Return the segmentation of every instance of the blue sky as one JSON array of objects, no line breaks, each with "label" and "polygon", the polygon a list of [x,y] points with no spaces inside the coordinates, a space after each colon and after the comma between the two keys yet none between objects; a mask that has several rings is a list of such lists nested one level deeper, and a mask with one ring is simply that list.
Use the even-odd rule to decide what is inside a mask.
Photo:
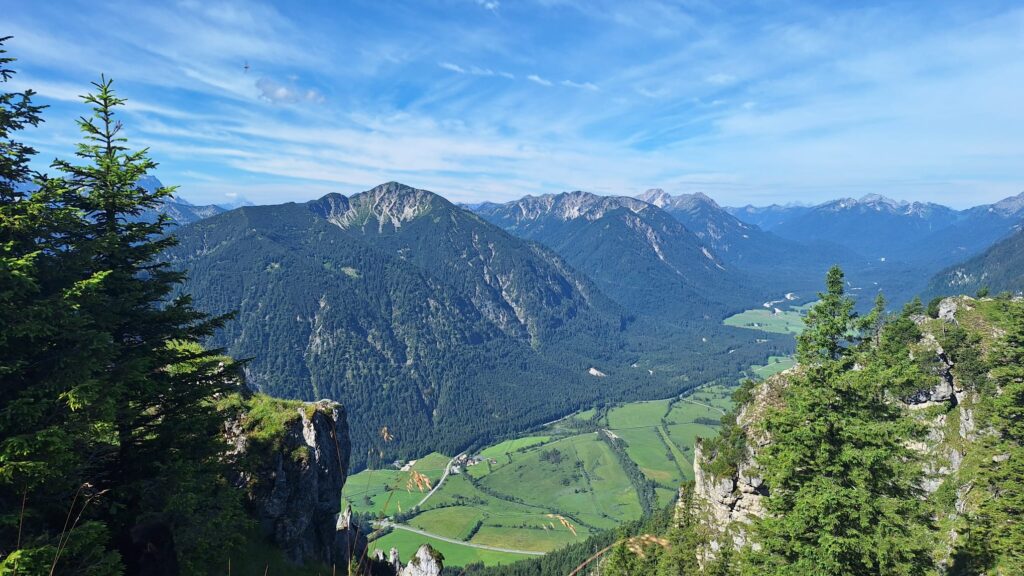
[{"label": "blue sky", "polygon": [[391,179],[436,191],[455,201],[504,200],[535,194],[581,189],[607,194],[634,194],[655,186],[674,193],[703,191],[725,204],[819,201],[874,192],[911,200],[932,200],[960,207],[997,200],[1024,191],[1024,7],[1020,2],[784,2],[507,0],[218,2],[193,0],[140,2],[0,0],[0,35],[15,35],[6,48],[19,59],[15,88],[33,87],[50,107],[45,126],[28,134],[45,161],[70,154],[78,137],[72,120],[86,110],[75,98],[104,72],[129,103],[123,115],[132,144],[149,146],[160,167],[156,175],[195,203],[227,202],[242,197],[258,203],[308,200],[331,191],[350,194]]}]

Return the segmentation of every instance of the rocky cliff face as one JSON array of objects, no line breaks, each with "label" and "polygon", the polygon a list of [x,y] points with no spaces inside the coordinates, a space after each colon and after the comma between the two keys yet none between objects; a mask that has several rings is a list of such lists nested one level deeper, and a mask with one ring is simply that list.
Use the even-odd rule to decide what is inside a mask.
[{"label": "rocky cliff face", "polygon": [[314,403],[286,402],[263,398],[261,408],[245,411],[226,423],[226,436],[240,462],[236,485],[246,490],[249,507],[258,521],[260,529],[293,562],[319,561],[328,565],[347,566],[350,551],[356,547],[356,538],[339,514],[340,494],[347,476],[350,447],[345,411],[340,404],[325,400]]}]

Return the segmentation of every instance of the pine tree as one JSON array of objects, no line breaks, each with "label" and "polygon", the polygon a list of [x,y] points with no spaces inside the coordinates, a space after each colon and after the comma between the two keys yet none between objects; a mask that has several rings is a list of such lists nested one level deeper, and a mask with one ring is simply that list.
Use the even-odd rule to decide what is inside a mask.
[{"label": "pine tree", "polygon": [[853,301],[844,295],[843,273],[835,267],[827,274],[826,291],[808,314],[806,330],[797,340],[801,371],[790,377],[781,406],[769,409],[764,425],[772,440],[757,457],[770,492],[767,517],[757,523],[755,534],[761,549],[746,551],[747,570],[772,574],[843,575],[873,574],[912,575],[929,573],[928,514],[920,495],[920,464],[906,443],[920,432],[886,396],[887,383],[895,375],[904,377],[910,361],[905,347],[899,361],[878,354],[871,342],[886,336],[856,332],[866,326],[853,315]]},{"label": "pine tree", "polygon": [[[78,310],[83,301],[95,291],[103,275],[91,276],[70,242],[85,225],[75,211],[55,201],[52,184],[28,165],[36,151],[15,139],[18,131],[40,124],[42,107],[32,103],[33,91],[0,93],[0,326],[0,464],[0,573],[45,574],[59,566],[58,573],[115,574],[120,569],[117,554],[108,550],[109,534],[105,525],[89,518],[100,492],[83,473],[91,453],[86,438],[93,433],[81,414],[82,398],[73,391],[89,377],[80,367],[90,359],[95,335]],[[15,72],[5,67],[14,61],[0,48],[0,80],[7,82]],[[25,185],[38,185],[37,191],[27,194]]]},{"label": "pine tree", "polygon": [[152,209],[174,192],[170,187],[149,191],[136,183],[156,166],[145,150],[129,151],[115,109],[125,101],[116,96],[108,79],[94,84],[97,93],[83,97],[92,107],[92,115],[78,120],[85,139],[76,152],[82,164],[56,160],[52,166],[62,175],[58,188],[64,204],[82,214],[87,223],[74,240],[76,248],[88,258],[91,273],[103,276],[98,290],[82,303],[81,310],[101,336],[90,363],[90,387],[82,392],[90,419],[107,432],[94,438],[96,453],[89,465],[94,484],[106,492],[102,517],[113,531],[129,572],[139,569],[131,531],[142,524],[167,526],[188,572],[212,552],[212,536],[217,535],[217,551],[224,549],[225,524],[236,524],[239,517],[234,492],[224,483],[220,457],[226,447],[219,435],[221,420],[212,400],[237,389],[239,381],[232,365],[214,351],[204,350],[198,343],[223,323],[224,318],[211,318],[193,308],[189,296],[170,297],[184,276],[157,259],[176,240],[165,234],[166,218],[147,223],[138,218],[144,210]]}]

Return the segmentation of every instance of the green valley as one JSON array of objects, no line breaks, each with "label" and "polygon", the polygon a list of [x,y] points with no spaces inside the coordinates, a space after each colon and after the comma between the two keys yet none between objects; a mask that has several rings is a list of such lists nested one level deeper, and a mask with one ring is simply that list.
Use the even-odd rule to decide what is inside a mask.
[{"label": "green valley", "polygon": [[[446,565],[456,566],[474,562],[495,565],[555,550],[641,517],[645,509],[642,493],[652,494],[651,508],[662,508],[674,499],[681,484],[692,478],[693,448],[696,438],[716,436],[719,418],[731,407],[731,388],[707,385],[675,398],[595,407],[549,424],[541,430],[451,457],[434,453],[412,462],[359,472],[351,477],[344,487],[343,501],[356,515],[373,522],[377,530],[371,536],[370,549],[386,554],[394,546],[404,558],[420,543],[428,540],[446,557]],[[414,478],[421,473],[430,481],[430,486],[417,486]],[[451,460],[451,473],[437,486]]]}]

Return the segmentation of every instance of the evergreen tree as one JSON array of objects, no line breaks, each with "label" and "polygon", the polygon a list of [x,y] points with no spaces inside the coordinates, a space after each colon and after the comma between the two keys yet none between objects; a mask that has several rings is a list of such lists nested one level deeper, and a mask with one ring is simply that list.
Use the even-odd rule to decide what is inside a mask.
[{"label": "evergreen tree", "polygon": [[[101,491],[89,481],[85,470],[92,453],[87,437],[96,433],[81,416],[84,399],[75,388],[88,382],[89,374],[80,368],[90,360],[96,335],[79,311],[83,302],[97,289],[103,274],[89,275],[79,252],[70,244],[85,224],[74,210],[55,201],[52,184],[31,169],[29,163],[36,150],[16,140],[16,132],[40,124],[42,107],[33,103],[31,90],[22,93],[0,92],[0,326],[0,467],[0,573],[45,574],[53,570],[63,573],[112,574],[119,572],[118,554],[110,551],[107,526],[90,518]],[[14,72],[6,67],[14,61],[0,48],[0,80],[7,82]],[[40,187],[30,195],[25,190],[30,183]]]},{"label": "evergreen tree", "polygon": [[156,166],[145,150],[129,151],[115,109],[125,101],[116,96],[109,80],[102,79],[84,100],[92,106],[92,115],[78,120],[84,138],[76,154],[83,164],[59,160],[52,165],[62,176],[57,187],[63,203],[79,212],[86,223],[73,242],[88,259],[89,273],[103,276],[98,289],[80,305],[99,337],[88,366],[89,388],[82,392],[89,404],[83,409],[102,432],[93,439],[96,454],[90,459],[89,472],[94,484],[106,493],[101,518],[110,525],[129,571],[138,570],[138,538],[131,533],[141,525],[160,525],[170,530],[186,571],[191,572],[213,552],[212,537],[217,535],[217,552],[226,546],[224,526],[238,523],[237,495],[224,483],[220,457],[226,447],[218,432],[222,420],[213,403],[215,396],[235,391],[239,384],[232,366],[214,351],[206,351],[198,344],[225,320],[209,317],[193,308],[189,296],[168,298],[184,276],[156,258],[176,241],[165,233],[167,219],[144,223],[137,217],[172,194],[171,188],[149,191],[136,183]]},{"label": "evergreen tree", "polygon": [[755,533],[761,549],[747,551],[748,570],[769,574],[850,575],[870,574],[911,575],[929,573],[928,514],[920,497],[920,464],[906,443],[920,432],[885,395],[889,380],[915,370],[904,345],[901,355],[880,355],[870,341],[886,337],[872,333],[860,346],[854,331],[865,327],[853,314],[853,301],[844,295],[842,271],[835,267],[827,274],[826,291],[809,313],[805,332],[798,339],[798,351],[802,370],[790,377],[781,406],[770,409],[764,423],[772,441],[759,454],[758,461],[770,491],[767,517],[757,523]]},{"label": "evergreen tree", "polygon": [[[47,179],[29,170],[33,149],[16,141],[16,131],[39,124],[41,108],[31,103],[32,93],[0,93],[0,316],[4,329],[0,335],[0,573],[36,574],[65,573],[102,575],[151,571],[154,550],[186,573],[200,572],[236,544],[245,530],[238,491],[227,485],[221,422],[214,400],[240,387],[235,364],[198,344],[224,321],[195,311],[188,297],[169,298],[182,276],[156,260],[175,240],[164,234],[166,221],[140,222],[138,216],[168,197],[170,188],[149,192],[135,183],[155,166],[145,151],[129,152],[114,115],[121,102],[104,79],[86,99],[94,113],[78,122],[86,138],[77,150],[81,165],[59,160],[52,165],[63,177]],[[10,79],[9,58],[0,58],[2,80]],[[31,180],[39,187],[29,195],[23,185]]]},{"label": "evergreen tree", "polygon": [[983,423],[993,427],[995,434],[984,439],[984,457],[979,475],[979,488],[986,490],[986,497],[980,501],[979,508],[970,518],[963,559],[967,565],[966,573],[1007,575],[1024,573],[1024,521],[1021,516],[1024,511],[1024,307],[1017,303],[1006,303],[1005,335],[993,346],[989,360],[995,390],[989,392],[992,396],[981,416]]}]

